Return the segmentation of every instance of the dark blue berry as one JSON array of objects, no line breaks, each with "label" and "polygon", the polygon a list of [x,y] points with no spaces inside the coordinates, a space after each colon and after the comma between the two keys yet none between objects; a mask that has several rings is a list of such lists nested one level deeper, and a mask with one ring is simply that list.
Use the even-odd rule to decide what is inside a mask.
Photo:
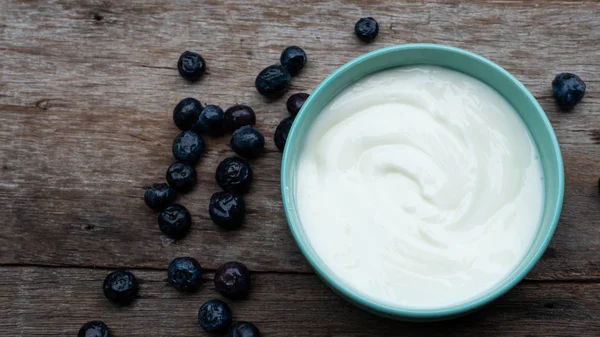
[{"label": "dark blue berry", "polygon": [[287,139],[290,130],[294,121],[294,117],[290,116],[282,120],[277,127],[274,136],[274,141],[279,150],[283,152]]},{"label": "dark blue berry", "polygon": [[226,229],[235,229],[240,228],[244,220],[246,210],[245,207],[245,203],[241,196],[227,191],[213,193],[211,197],[209,207],[209,215],[214,223]]},{"label": "dark blue berry", "polygon": [[203,330],[207,332],[211,332],[224,333],[232,323],[232,315],[231,310],[225,302],[217,299],[206,301],[200,308],[198,314],[198,321]]},{"label": "dark blue berry", "polygon": [[175,137],[172,147],[172,152],[175,159],[192,164],[194,164],[200,159],[204,152],[205,148],[205,144],[202,138],[196,133],[192,131],[184,131],[179,134]]},{"label": "dark blue berry", "polygon": [[253,178],[253,172],[248,162],[241,158],[235,157],[231,157],[223,160],[217,167],[215,177],[218,184],[223,190],[240,194],[245,192],[248,190]]},{"label": "dark blue berry", "polygon": [[118,270],[111,273],[106,277],[103,283],[103,290],[106,298],[113,302],[124,305],[131,303],[135,298],[138,292],[138,281],[132,273],[127,271]]},{"label": "dark blue berry", "polygon": [[153,209],[158,210],[162,209],[170,204],[174,200],[175,196],[175,192],[169,185],[164,183],[154,184],[150,187],[146,189],[144,196],[144,200],[147,206]]},{"label": "dark blue berry", "polygon": [[176,105],[173,111],[173,119],[177,127],[182,130],[187,130],[191,129],[193,125],[197,120],[201,113],[203,109],[202,104],[197,100],[193,98],[185,98]]},{"label": "dark blue berry", "polygon": [[377,37],[379,29],[379,25],[375,19],[371,17],[366,17],[359,19],[355,25],[355,33],[358,38],[364,42],[371,42]]},{"label": "dark blue berry", "polygon": [[191,81],[196,81],[200,79],[204,74],[206,70],[206,62],[200,54],[194,52],[186,51],[180,55],[177,66],[179,73],[184,79]]},{"label": "dark blue berry", "polygon": [[216,270],[214,279],[215,289],[217,291],[222,295],[227,298],[236,300],[246,298],[250,292],[251,288],[251,280],[250,273],[247,267],[242,263],[233,261],[225,263]]},{"label": "dark blue berry", "polygon": [[197,173],[194,167],[188,163],[180,162],[176,162],[169,167],[167,171],[166,178],[168,183],[175,191],[186,192],[191,190],[195,185],[197,181]]},{"label": "dark blue berry", "polygon": [[230,144],[233,150],[239,155],[246,158],[254,158],[258,156],[263,151],[265,143],[264,136],[255,128],[251,126],[247,125],[240,128],[233,133]]},{"label": "dark blue berry", "polygon": [[294,76],[306,65],[307,61],[307,56],[304,50],[297,46],[290,46],[285,49],[282,53],[280,57],[280,61],[281,65],[285,67],[292,76]]},{"label": "dark blue berry", "polygon": [[270,99],[274,99],[279,97],[287,91],[291,85],[291,75],[287,69],[280,65],[272,65],[261,71],[256,78],[255,83],[255,87],[260,94]]},{"label": "dark blue berry", "polygon": [[577,75],[570,73],[559,73],[552,82],[553,93],[557,103],[563,110],[570,110],[581,101],[585,94],[586,85]]},{"label": "dark blue berry", "polygon": [[225,110],[225,124],[228,131],[234,131],[238,129],[243,126],[250,125],[255,125],[256,121],[255,113],[252,108],[246,105],[241,104],[237,104]]},{"label": "dark blue berry", "polygon": [[206,134],[212,136],[222,136],[225,132],[225,121],[224,112],[219,106],[213,105],[207,105],[202,111],[199,116],[197,120],[192,127],[193,130],[197,132],[202,134]]},{"label": "dark blue berry", "polygon": [[191,216],[187,208],[179,204],[172,204],[159,213],[158,220],[159,227],[162,232],[169,237],[176,239],[181,239],[188,233],[191,227]]},{"label": "dark blue berry", "polygon": [[292,116],[296,116],[298,114],[306,100],[308,99],[309,95],[310,94],[302,93],[297,93],[292,95],[287,99],[286,106],[288,111]]},{"label": "dark blue berry", "polygon": [[78,333],[78,337],[109,337],[109,328],[104,322],[100,321],[90,321],[92,322],[85,323],[80,329]]},{"label": "dark blue berry", "polygon": [[241,321],[236,323],[231,326],[228,332],[227,337],[260,337],[261,335],[259,330],[253,323]]},{"label": "dark blue berry", "polygon": [[202,272],[200,264],[194,258],[188,257],[178,257],[171,262],[168,268],[168,279],[170,284],[180,291],[187,292],[191,292],[195,291],[200,287],[202,280]]}]

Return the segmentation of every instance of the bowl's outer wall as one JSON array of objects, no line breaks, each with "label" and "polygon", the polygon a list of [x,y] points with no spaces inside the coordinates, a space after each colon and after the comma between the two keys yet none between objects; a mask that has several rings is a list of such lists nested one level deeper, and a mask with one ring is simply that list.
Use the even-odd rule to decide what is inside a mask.
[{"label": "bowl's outer wall", "polygon": [[[564,173],[560,148],[551,125],[540,105],[526,88],[503,68],[480,56],[460,49],[442,45],[422,44],[407,44],[380,49],[364,55],[346,64],[334,72],[315,89],[296,118],[287,140],[282,162],[281,184],[284,207],[290,228],[301,250],[321,279],[337,293],[359,307],[378,315],[399,320],[418,321],[433,321],[449,319],[466,314],[482,307],[505,293],[525,277],[544,252],[555,230],[562,206],[564,187]],[[492,87],[505,97],[517,111],[527,126],[538,148],[543,168],[545,184],[545,204],[540,228],[529,252],[515,270],[499,285],[475,299],[450,308],[430,310],[420,309],[400,309],[378,304],[355,293],[336,278],[320,259],[310,245],[301,227],[295,201],[295,169],[309,128],[320,112],[341,90],[365,76],[385,69],[411,65],[434,65],[453,69],[476,78]]]}]

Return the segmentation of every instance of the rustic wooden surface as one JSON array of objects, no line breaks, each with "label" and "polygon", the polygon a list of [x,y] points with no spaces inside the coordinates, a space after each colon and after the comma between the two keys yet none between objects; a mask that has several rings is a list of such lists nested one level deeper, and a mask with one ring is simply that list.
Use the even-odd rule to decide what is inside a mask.
[{"label": "rustic wooden surface", "polygon": [[[320,1],[248,0],[225,1],[32,1],[0,0],[0,206],[3,210],[0,231],[0,336],[74,336],[82,322],[103,318],[112,328],[114,336],[180,336],[203,335],[194,318],[202,301],[216,296],[209,281],[200,293],[185,297],[164,286],[165,270],[172,257],[194,255],[209,271],[227,260],[243,260],[254,272],[256,288],[250,300],[233,304],[235,318],[254,321],[268,336],[600,336],[600,201],[598,190],[600,143],[600,3],[596,1],[378,1],[350,0]],[[444,43],[472,50],[504,66],[528,87],[546,110],[561,144],[567,177],[563,214],[551,246],[529,277],[506,296],[477,314],[448,323],[418,325],[393,322],[371,316],[345,303],[318,281],[294,243],[284,219],[278,186],[280,155],[271,139],[276,125],[286,115],[284,99],[270,103],[260,98],[252,86],[255,75],[265,66],[277,62],[280,51],[290,44],[301,45],[309,55],[308,67],[293,81],[293,91],[311,91],[329,72],[362,53],[389,45],[414,42]],[[216,164],[231,153],[224,139],[208,139],[208,153],[199,165],[199,184],[195,191],[179,200],[193,212],[193,232],[185,239],[175,243],[160,235],[155,216],[142,202],[143,187],[162,180],[171,160],[170,147],[177,130],[171,120],[172,107],[187,95],[225,107],[243,101],[257,110],[258,127],[268,139],[266,155],[253,162],[256,181],[246,199],[250,215],[243,231],[221,232],[207,218],[208,199],[218,188],[213,178]],[[117,267],[132,269],[143,282],[139,299],[129,308],[116,308],[103,299],[100,285],[105,274]],[[576,72],[589,84],[585,100],[571,113],[560,113],[551,98],[550,81],[560,71]],[[188,49],[203,53],[210,71],[199,84],[184,83],[174,67],[180,53]],[[353,23],[361,16],[375,16],[381,24],[377,42],[366,46],[353,37]]]}]

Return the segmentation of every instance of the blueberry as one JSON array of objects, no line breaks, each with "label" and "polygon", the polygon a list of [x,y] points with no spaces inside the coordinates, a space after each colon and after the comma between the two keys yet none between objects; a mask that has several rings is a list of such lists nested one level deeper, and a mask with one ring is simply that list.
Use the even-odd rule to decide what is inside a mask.
[{"label": "blueberry", "polygon": [[226,229],[236,229],[242,226],[245,216],[245,203],[241,196],[230,192],[223,191],[214,193],[211,197],[209,207],[209,215],[214,223]]},{"label": "blueberry", "polygon": [[231,139],[230,144],[233,150],[239,155],[243,157],[250,158],[255,158],[263,151],[265,143],[264,136],[255,128],[248,125],[244,126],[233,132]]},{"label": "blueberry", "polygon": [[213,136],[222,136],[225,132],[225,121],[224,112],[219,106],[213,105],[207,105],[202,111],[196,121],[192,127],[193,130],[199,133],[206,134]]},{"label": "blueberry", "polygon": [[109,328],[104,322],[100,321],[91,321],[84,324],[80,329],[78,333],[78,337],[109,337]]},{"label": "blueberry", "polygon": [[274,141],[279,150],[283,152],[288,136],[290,130],[294,121],[294,117],[290,116],[282,120],[277,127],[274,136]]},{"label": "blueberry", "polygon": [[181,239],[188,233],[191,227],[191,216],[187,208],[179,204],[172,204],[159,213],[158,220],[159,227],[162,232],[169,237],[176,239]]},{"label": "blueberry", "polygon": [[215,289],[223,296],[230,299],[242,299],[247,297],[251,289],[251,280],[250,273],[247,267],[242,263],[233,261],[225,263],[216,270],[214,279]]},{"label": "blueberry", "polygon": [[124,305],[131,303],[138,293],[138,281],[132,273],[127,271],[118,270],[111,273],[106,277],[103,283],[103,291],[106,298],[113,302]]},{"label": "blueberry", "polygon": [[359,19],[355,25],[355,33],[358,38],[364,42],[368,43],[373,41],[377,37],[379,29],[379,25],[375,19],[371,17],[367,17]]},{"label": "blueberry", "polygon": [[225,332],[232,323],[232,315],[231,310],[225,302],[217,299],[206,301],[200,308],[198,314],[198,321],[203,330],[207,332]]},{"label": "blueberry", "polygon": [[180,291],[187,292],[191,292],[195,291],[200,287],[202,280],[202,272],[200,264],[194,258],[188,257],[178,257],[171,262],[168,268],[168,279],[170,284]]},{"label": "blueberry", "polygon": [[252,108],[246,105],[241,104],[237,104],[225,110],[225,123],[227,131],[234,131],[238,129],[243,126],[250,125],[255,125],[256,121],[255,113]]},{"label": "blueberry", "polygon": [[270,99],[274,99],[279,97],[287,91],[291,85],[291,75],[287,69],[280,65],[272,65],[261,71],[256,78],[255,83],[255,87],[260,94]]},{"label": "blueberry", "polygon": [[280,57],[280,61],[281,65],[285,67],[292,76],[294,76],[306,65],[307,61],[307,56],[304,50],[297,46],[290,46],[285,49],[282,53]]},{"label": "blueberry", "polygon": [[169,185],[164,183],[154,184],[150,187],[146,189],[144,196],[144,200],[147,206],[153,209],[158,210],[162,209],[172,202],[175,197],[175,192]]},{"label": "blueberry", "polygon": [[305,102],[308,98],[310,94],[302,93],[297,93],[292,95],[287,99],[286,106],[288,111],[292,116],[296,116],[299,112]]},{"label": "blueberry", "polygon": [[261,335],[259,330],[253,323],[241,321],[236,323],[231,326],[228,332],[227,337],[260,337]]},{"label": "blueberry", "polygon": [[218,184],[223,190],[236,193],[243,193],[247,191],[252,181],[253,176],[253,172],[249,164],[246,160],[236,157],[230,157],[223,160],[217,167],[215,177]]},{"label": "blueberry", "polygon": [[586,84],[576,75],[571,73],[559,73],[552,82],[553,93],[557,103],[563,110],[570,110],[581,101],[584,96],[586,88]]},{"label": "blueberry", "polygon": [[200,158],[204,152],[205,148],[205,144],[202,138],[196,133],[192,131],[184,131],[179,134],[175,137],[172,147],[172,152],[175,159],[192,164],[195,164]]},{"label": "blueberry", "polygon": [[196,81],[200,79],[204,74],[206,70],[206,62],[200,54],[194,52],[186,51],[180,55],[177,66],[179,73],[184,79],[191,81]]},{"label": "blueberry", "polygon": [[197,173],[194,167],[187,163],[180,162],[176,162],[169,167],[167,171],[166,178],[168,183],[175,191],[186,192],[191,190],[195,185],[197,181]]},{"label": "blueberry", "polygon": [[201,113],[203,109],[202,104],[197,100],[193,98],[185,98],[176,105],[173,111],[173,119],[177,127],[182,130],[187,130],[191,129],[193,125],[197,120]]}]

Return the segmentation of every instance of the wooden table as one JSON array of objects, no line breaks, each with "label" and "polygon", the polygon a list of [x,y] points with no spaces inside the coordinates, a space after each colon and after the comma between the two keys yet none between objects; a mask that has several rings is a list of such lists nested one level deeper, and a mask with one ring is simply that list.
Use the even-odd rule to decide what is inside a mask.
[{"label": "wooden table", "polygon": [[[596,1],[367,1],[363,0],[305,1],[264,0],[260,1],[119,1],[33,1],[1,0],[0,5],[0,207],[3,213],[0,230],[0,336],[75,336],[82,323],[97,318],[109,323],[114,336],[203,336],[196,319],[201,302],[218,296],[212,288],[211,271],[228,260],[241,260],[252,270],[255,286],[250,300],[232,303],[235,319],[255,322],[267,336],[600,336],[600,200],[598,194],[600,131],[600,4]],[[309,55],[309,64],[293,83],[292,92],[310,91],[331,71],[363,53],[386,46],[415,42],[443,43],[472,50],[504,66],[531,90],[550,117],[561,144],[566,169],[566,193],[562,218],[549,249],[524,282],[488,308],[456,321],[432,324],[408,324],[377,318],[344,302],[321,283],[298,250],[286,225],[279,190],[280,155],[271,139],[278,122],[287,115],[284,98],[270,103],[259,97],[253,85],[256,74],[266,66],[277,62],[281,51],[292,43],[303,47]],[[248,219],[244,229],[232,232],[219,231],[207,216],[208,199],[218,188],[213,178],[217,162],[232,154],[225,139],[207,139],[208,153],[199,165],[199,183],[195,191],[179,199],[193,214],[193,230],[187,238],[175,243],[160,234],[154,213],[141,201],[145,186],[164,180],[164,172],[173,159],[169,149],[177,131],[170,114],[179,99],[189,96],[224,107],[244,101],[257,111],[257,126],[268,138],[265,156],[253,162],[255,181],[247,198]],[[208,271],[204,289],[189,296],[165,286],[166,268],[172,258],[184,255],[195,256]],[[140,298],[130,307],[116,308],[103,297],[101,283],[106,274],[117,267],[132,270],[141,281]],[[558,111],[549,86],[556,72],[577,72],[589,85],[585,99],[571,114]],[[188,84],[180,78],[175,67],[179,54],[187,49],[200,52],[208,62],[209,74],[198,84]],[[377,42],[363,45],[353,35],[353,24],[361,16],[375,16],[381,25]]]}]

